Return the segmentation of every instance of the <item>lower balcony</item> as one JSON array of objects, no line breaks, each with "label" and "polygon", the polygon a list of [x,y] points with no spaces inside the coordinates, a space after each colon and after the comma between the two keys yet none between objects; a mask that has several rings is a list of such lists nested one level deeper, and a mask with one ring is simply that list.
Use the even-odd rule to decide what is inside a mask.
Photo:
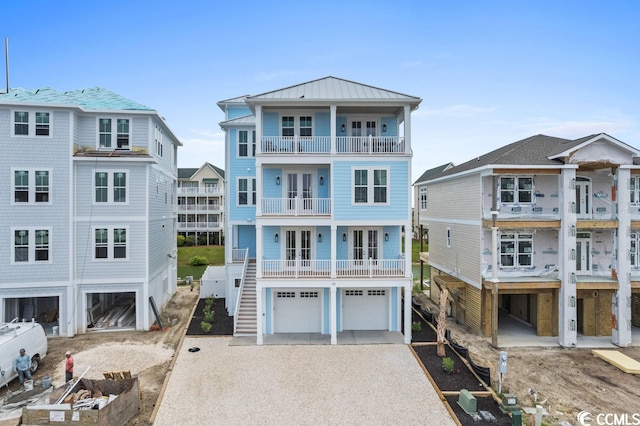
[{"label": "lower balcony", "polygon": [[177,231],[181,232],[190,231],[211,231],[220,230],[224,227],[222,222],[178,222],[177,227]]},{"label": "lower balcony", "polygon": [[314,277],[327,278],[332,277],[332,267],[335,263],[335,277],[340,278],[368,278],[401,277],[405,276],[405,259],[401,258],[397,259],[342,260],[333,261],[329,260],[264,260],[262,263],[262,276],[266,278],[310,278]]}]

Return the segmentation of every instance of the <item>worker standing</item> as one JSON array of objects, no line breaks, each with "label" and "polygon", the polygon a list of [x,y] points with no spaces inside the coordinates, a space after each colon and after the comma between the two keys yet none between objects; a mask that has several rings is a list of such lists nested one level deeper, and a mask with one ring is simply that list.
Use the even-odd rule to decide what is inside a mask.
[{"label": "worker standing", "polygon": [[73,373],[74,361],[70,351],[65,352],[66,359],[65,368],[65,382],[69,382],[73,377]]}]

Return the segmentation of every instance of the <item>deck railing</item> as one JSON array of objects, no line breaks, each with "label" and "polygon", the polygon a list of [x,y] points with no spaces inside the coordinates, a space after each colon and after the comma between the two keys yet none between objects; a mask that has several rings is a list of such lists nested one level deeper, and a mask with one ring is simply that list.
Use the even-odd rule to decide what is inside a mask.
[{"label": "deck railing", "polygon": [[[280,155],[287,154],[327,154],[332,152],[332,140],[330,136],[313,136],[309,137],[295,136],[263,136],[261,142],[261,152],[264,154],[276,154]],[[335,140],[335,147],[334,151],[339,154],[401,154],[405,153],[405,141],[404,137],[394,136],[338,136]]]},{"label": "deck railing", "polygon": [[[361,277],[365,278],[388,277],[403,277],[405,274],[405,260],[401,258],[399,259],[380,259],[358,260],[336,260],[336,277]],[[297,259],[293,260],[264,260],[262,263],[262,277],[281,278],[330,277],[332,262],[329,260],[310,260]]]},{"label": "deck railing", "polygon": [[236,263],[237,262],[244,262],[247,257],[248,257],[248,253],[249,249],[245,248],[246,249],[232,249],[232,262]]},{"label": "deck railing", "polygon": [[194,230],[210,230],[219,229],[223,228],[223,222],[177,222],[177,231]]},{"label": "deck railing", "polygon": [[298,197],[296,198],[262,198],[262,215],[280,215],[306,216],[331,215],[331,198],[306,198]]}]

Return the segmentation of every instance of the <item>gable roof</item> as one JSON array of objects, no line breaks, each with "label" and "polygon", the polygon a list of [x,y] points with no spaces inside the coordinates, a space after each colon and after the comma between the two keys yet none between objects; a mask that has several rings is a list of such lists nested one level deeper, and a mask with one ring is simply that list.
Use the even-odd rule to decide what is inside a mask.
[{"label": "gable roof", "polygon": [[246,97],[245,101],[251,107],[260,102],[285,102],[290,101],[301,102],[309,102],[320,101],[324,103],[328,101],[341,102],[370,102],[375,101],[397,105],[409,103],[412,110],[418,107],[422,100],[417,97],[383,89],[339,78],[330,76],[252,96]]},{"label": "gable roof", "polygon": [[255,125],[256,119],[255,115],[248,115],[240,117],[220,122],[219,124],[222,128],[223,127],[231,125]]},{"label": "gable roof", "polygon": [[224,180],[225,174],[224,170],[216,166],[209,163],[210,162],[205,162],[201,167],[197,168],[178,168],[178,179],[189,179],[193,177],[197,172],[201,170],[205,167],[209,167],[213,170]]},{"label": "gable roof", "polygon": [[87,110],[135,110],[155,112],[155,110],[126,98],[118,94],[103,88],[98,87],[61,92],[49,87],[38,89],[30,90],[19,88],[10,89],[9,93],[0,95],[0,102],[14,103],[14,101],[28,103],[46,103],[78,106]]},{"label": "gable roof", "polygon": [[603,138],[623,148],[636,155],[638,151],[604,133],[599,133],[572,140],[539,134],[504,146],[454,167],[446,170],[437,177],[443,177],[489,166],[554,166],[560,166],[565,164],[563,159],[572,152],[588,144]]},{"label": "gable roof", "polygon": [[414,185],[424,182],[428,181],[432,177],[440,175],[443,172],[454,166],[455,165],[451,162],[426,170],[414,183]]}]

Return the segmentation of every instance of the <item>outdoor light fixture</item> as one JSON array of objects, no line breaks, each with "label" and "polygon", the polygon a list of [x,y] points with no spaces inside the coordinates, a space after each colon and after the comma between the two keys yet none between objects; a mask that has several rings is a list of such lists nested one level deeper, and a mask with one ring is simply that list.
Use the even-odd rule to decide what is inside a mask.
[{"label": "outdoor light fixture", "polygon": [[318,242],[322,242],[322,235],[320,232],[318,235]]},{"label": "outdoor light fixture", "polygon": [[342,240],[345,241],[347,240],[347,236],[346,233],[343,233],[342,236]]},{"label": "outdoor light fixture", "polygon": [[576,250],[574,249],[570,249],[569,254],[569,259],[572,260],[576,260]]},{"label": "outdoor light fixture", "polygon": [[280,175],[276,176],[276,185],[280,185],[280,176],[278,176]]},{"label": "outdoor light fixture", "polygon": [[571,225],[569,229],[569,235],[573,237],[576,236],[576,227],[575,225]]},{"label": "outdoor light fixture", "polygon": [[279,237],[278,233],[275,233],[274,238],[274,242],[278,242],[279,241]]},{"label": "outdoor light fixture", "polygon": [[324,177],[322,175],[319,177],[319,181],[320,185],[324,185]]},{"label": "outdoor light fixture", "polygon": [[384,235],[385,241],[389,241],[389,234],[387,231]]},{"label": "outdoor light fixture", "polygon": [[569,306],[571,307],[575,307],[576,305],[576,300],[575,296],[570,296],[569,299]]},{"label": "outdoor light fixture", "polygon": [[570,182],[570,189],[575,189],[576,183],[576,179],[574,178],[572,178]]},{"label": "outdoor light fixture", "polygon": [[344,133],[346,129],[346,128],[345,124],[342,124],[341,127],[341,132],[342,132]]},{"label": "outdoor light fixture", "polygon": [[383,123],[382,130],[385,134],[387,130],[387,127],[386,122],[384,125]]},{"label": "outdoor light fixture", "polygon": [[570,279],[571,281],[571,283],[575,284],[576,282],[576,275],[575,273],[571,273]]},{"label": "outdoor light fixture", "polygon": [[570,319],[570,329],[571,331],[575,331],[576,329],[576,321],[572,319],[571,321]]}]

